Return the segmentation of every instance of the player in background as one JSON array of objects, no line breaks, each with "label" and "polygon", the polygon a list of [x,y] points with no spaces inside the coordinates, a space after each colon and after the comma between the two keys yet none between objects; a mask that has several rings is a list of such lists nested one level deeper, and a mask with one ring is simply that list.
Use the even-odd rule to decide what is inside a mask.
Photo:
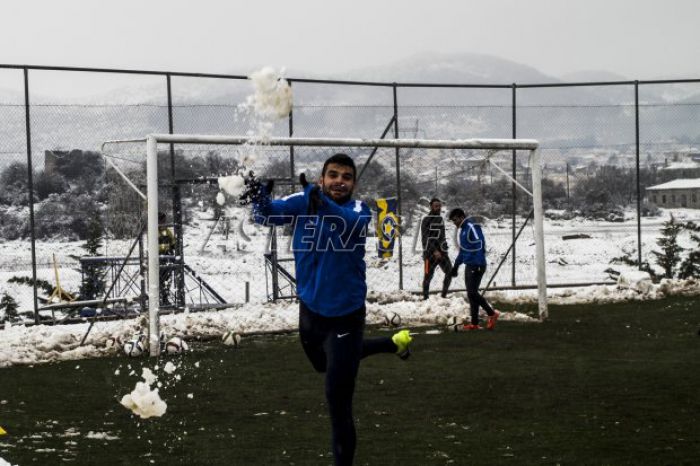
[{"label": "player in background", "polygon": [[[158,234],[159,256],[171,256],[175,254],[176,244],[176,239],[171,229],[166,223],[166,214],[163,212],[158,212]],[[160,282],[159,287],[160,291],[160,304],[164,306],[171,306],[170,295],[170,291],[173,271],[172,267],[163,267],[159,274]],[[171,257],[161,257],[161,265],[166,266],[173,263]]]},{"label": "player in background", "polygon": [[445,225],[441,215],[442,207],[441,199],[433,198],[430,202],[430,213],[421,220],[421,238],[423,250],[424,268],[424,276],[422,285],[423,299],[427,300],[429,296],[429,287],[435,271],[438,266],[443,270],[444,277],[441,294],[442,298],[446,297],[452,277],[451,273],[452,265],[447,253],[448,247],[445,232]]},{"label": "player in background", "polygon": [[483,308],[488,315],[486,328],[492,331],[501,312],[493,309],[483,296],[479,292],[479,286],[486,269],[485,244],[485,239],[480,225],[467,218],[464,211],[458,207],[450,212],[448,219],[458,228],[459,236],[459,252],[452,269],[452,276],[457,278],[459,265],[465,263],[465,281],[470,308],[470,323],[464,326],[464,330],[479,330],[479,307]]},{"label": "player in background", "polygon": [[315,370],[325,374],[325,388],[332,428],[332,448],[336,465],[352,465],[356,444],[356,434],[352,410],[352,401],[360,360],[367,356],[378,353],[395,353],[405,360],[410,354],[411,337],[408,330],[399,331],[391,337],[364,339],[366,310],[365,303],[367,290],[364,259],[367,228],[371,218],[370,209],[361,201],[352,199],[356,178],[356,170],[353,160],[345,154],[335,154],[325,161],[318,184],[308,183],[303,173],[300,178],[304,191],[276,200],[270,200],[271,184],[253,198],[253,212],[257,223],[268,225],[292,224],[294,230],[292,244],[296,266],[297,294],[299,301],[299,330],[302,347]]}]

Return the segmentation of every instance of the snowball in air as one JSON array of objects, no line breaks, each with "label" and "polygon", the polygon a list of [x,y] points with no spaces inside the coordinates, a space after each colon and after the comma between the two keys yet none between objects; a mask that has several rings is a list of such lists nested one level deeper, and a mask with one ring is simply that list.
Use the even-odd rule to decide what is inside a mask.
[{"label": "snowball in air", "polygon": [[[223,176],[218,178],[218,182],[220,189],[226,193],[231,196],[237,197],[241,195],[244,189],[245,185],[245,181],[243,177],[239,175],[232,175],[228,176]],[[219,201],[219,197],[217,195],[217,201],[221,206],[222,202]]]},{"label": "snowball in air", "polygon": [[253,73],[248,77],[252,82],[255,89],[255,94],[249,98],[248,103],[254,106],[256,114],[264,118],[283,118],[290,114],[292,106],[292,93],[291,88],[286,80],[281,77],[282,71],[279,72],[270,67],[265,67]]}]

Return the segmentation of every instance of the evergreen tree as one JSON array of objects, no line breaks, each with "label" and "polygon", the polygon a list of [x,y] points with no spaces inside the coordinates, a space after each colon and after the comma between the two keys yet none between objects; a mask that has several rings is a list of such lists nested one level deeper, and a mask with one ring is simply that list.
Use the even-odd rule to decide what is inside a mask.
[{"label": "evergreen tree", "polygon": [[682,247],[678,245],[678,236],[683,229],[684,225],[676,221],[671,214],[670,220],[666,221],[662,229],[662,236],[657,240],[657,244],[661,247],[662,252],[652,251],[656,258],[657,263],[664,271],[663,278],[673,278],[676,269],[681,261]]},{"label": "evergreen tree", "polygon": [[691,232],[691,240],[695,242],[695,247],[690,252],[687,258],[681,263],[679,271],[679,277],[685,279],[693,277],[700,278],[700,225],[698,225],[693,222],[687,222],[684,226],[685,229]]},{"label": "evergreen tree", "polygon": [[[101,269],[99,265],[92,263],[88,263],[83,266],[83,280],[80,289],[80,299],[85,300],[95,299],[105,291],[105,284],[101,273]],[[103,230],[99,215],[95,214],[90,220],[88,224],[86,243],[82,247],[87,251],[89,256],[99,256],[99,250],[102,246],[102,238]]]},{"label": "evergreen tree", "polygon": [[5,320],[8,320],[17,317],[18,304],[14,298],[6,292],[5,292],[0,300],[0,310],[4,309],[5,313]]}]

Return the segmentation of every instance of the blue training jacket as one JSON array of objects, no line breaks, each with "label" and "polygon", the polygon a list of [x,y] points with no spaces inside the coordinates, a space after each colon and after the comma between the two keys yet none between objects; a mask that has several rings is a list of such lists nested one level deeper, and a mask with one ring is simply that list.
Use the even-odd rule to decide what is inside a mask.
[{"label": "blue training jacket", "polygon": [[486,262],[485,251],[486,245],[481,226],[470,221],[470,219],[465,219],[460,227],[459,238],[459,253],[456,259],[453,267],[457,267],[463,263],[467,265],[486,266]]},{"label": "blue training jacket", "polygon": [[264,200],[253,205],[256,224],[277,225],[293,224],[294,229],[292,246],[296,268],[297,296],[315,313],[328,317],[335,317],[348,314],[364,306],[367,292],[366,277],[366,265],[364,259],[367,229],[372,214],[364,201],[352,200],[340,205],[321,192],[322,203],[316,215],[307,215],[311,184],[303,191],[278,200]]}]

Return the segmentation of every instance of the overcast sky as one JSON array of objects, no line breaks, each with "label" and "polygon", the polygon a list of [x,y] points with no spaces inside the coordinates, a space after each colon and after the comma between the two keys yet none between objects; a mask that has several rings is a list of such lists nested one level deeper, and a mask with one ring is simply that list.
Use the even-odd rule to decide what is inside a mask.
[{"label": "overcast sky", "polygon": [[194,0],[1,0],[0,63],[13,64],[77,66],[245,74],[263,64],[337,77],[344,71],[396,61],[419,52],[478,53],[494,55],[532,66],[554,77],[579,70],[603,70],[639,79],[674,76],[700,78],[700,27],[700,0],[354,0],[341,2],[330,0]]}]

